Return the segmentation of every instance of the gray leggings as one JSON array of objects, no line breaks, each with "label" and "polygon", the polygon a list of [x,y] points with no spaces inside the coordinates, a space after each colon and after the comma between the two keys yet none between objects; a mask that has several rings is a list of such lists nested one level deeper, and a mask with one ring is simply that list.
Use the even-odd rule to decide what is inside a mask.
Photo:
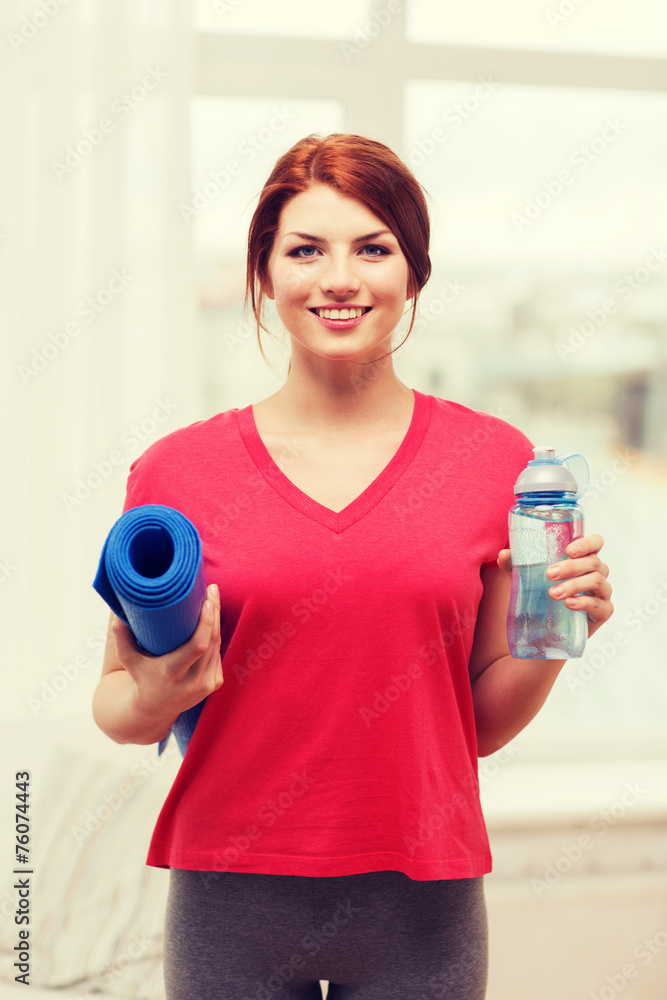
[{"label": "gray leggings", "polygon": [[482,877],[419,881],[392,870],[331,877],[319,877],[233,872],[206,872],[171,869],[165,935],[165,979],[167,1000],[323,1000],[319,981],[329,981],[328,1000],[484,1000],[487,980],[487,918]]}]

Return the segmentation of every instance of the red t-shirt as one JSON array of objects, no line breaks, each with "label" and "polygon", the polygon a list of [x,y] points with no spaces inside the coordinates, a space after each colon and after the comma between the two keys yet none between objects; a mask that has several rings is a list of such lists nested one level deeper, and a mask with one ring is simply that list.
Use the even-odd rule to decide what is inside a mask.
[{"label": "red t-shirt", "polygon": [[221,601],[224,685],[208,698],[153,833],[147,864],[159,867],[312,876],[334,876],[395,869],[417,880],[472,877],[491,871],[491,855],[479,799],[476,737],[468,664],[481,592],[480,568],[507,545],[507,519],[517,475],[534,454],[526,436],[502,420],[415,390],[415,406],[408,432],[390,462],[362,494],[337,514],[302,493],[274,462],[257,431],[251,406],[232,409],[175,431],[152,445],[131,465],[125,508],[155,502],[178,508],[196,524],[202,540],[207,583],[218,583]]}]

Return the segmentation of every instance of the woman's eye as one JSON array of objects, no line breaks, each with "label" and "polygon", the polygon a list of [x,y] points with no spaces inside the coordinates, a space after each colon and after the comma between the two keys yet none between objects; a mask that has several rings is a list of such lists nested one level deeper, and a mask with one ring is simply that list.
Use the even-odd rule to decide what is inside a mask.
[{"label": "woman's eye", "polygon": [[318,248],[312,245],[303,245],[296,248],[289,252],[288,256],[308,258],[315,256],[318,251]]},{"label": "woman's eye", "polygon": [[377,257],[387,255],[391,252],[384,247],[379,245],[368,245],[363,248],[367,253],[367,255],[373,257]]}]

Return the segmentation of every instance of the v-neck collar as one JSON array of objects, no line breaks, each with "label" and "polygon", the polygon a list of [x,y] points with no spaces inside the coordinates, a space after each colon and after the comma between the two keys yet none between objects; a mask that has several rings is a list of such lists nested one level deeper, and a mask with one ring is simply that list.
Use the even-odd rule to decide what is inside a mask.
[{"label": "v-neck collar", "polygon": [[240,434],[250,456],[260,473],[273,489],[289,504],[304,515],[337,533],[341,532],[371,511],[401,477],[413,460],[423,440],[430,421],[432,397],[413,388],[414,403],[411,421],[402,442],[386,466],[364,491],[342,510],[336,512],[314,500],[295,485],[283,472],[271,456],[259,433],[254,417],[252,404],[235,410]]}]

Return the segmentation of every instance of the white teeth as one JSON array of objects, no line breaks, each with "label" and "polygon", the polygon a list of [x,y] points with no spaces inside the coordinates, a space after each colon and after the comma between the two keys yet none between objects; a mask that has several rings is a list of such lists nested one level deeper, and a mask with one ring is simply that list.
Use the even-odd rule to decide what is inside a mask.
[{"label": "white teeth", "polygon": [[353,307],[340,309],[322,308],[317,309],[317,314],[322,318],[346,320],[350,318],[360,318],[364,313],[364,307]]}]

